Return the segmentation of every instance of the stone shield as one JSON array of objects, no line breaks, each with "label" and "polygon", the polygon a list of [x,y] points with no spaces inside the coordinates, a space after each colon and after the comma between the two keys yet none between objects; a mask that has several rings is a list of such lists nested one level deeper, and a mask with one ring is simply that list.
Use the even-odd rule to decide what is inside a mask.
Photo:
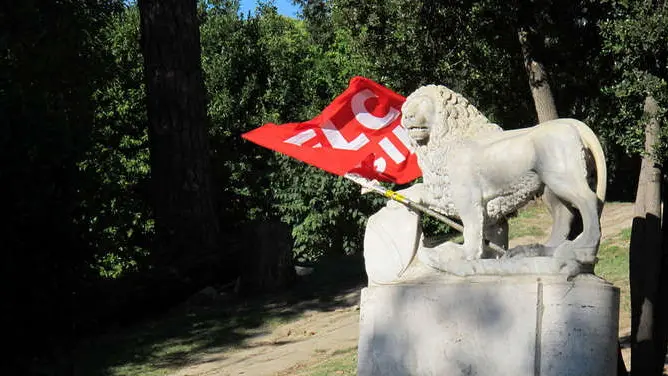
[{"label": "stone shield", "polygon": [[367,223],[364,240],[364,253],[365,265],[370,284],[385,284],[393,282],[401,276],[411,262],[416,252],[421,232],[418,214],[401,205],[397,204],[385,207],[370,217]]}]

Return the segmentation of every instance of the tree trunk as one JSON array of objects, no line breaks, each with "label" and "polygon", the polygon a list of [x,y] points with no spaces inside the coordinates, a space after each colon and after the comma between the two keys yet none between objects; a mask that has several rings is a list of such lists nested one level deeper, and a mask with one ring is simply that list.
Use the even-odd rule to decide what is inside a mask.
[{"label": "tree trunk", "polygon": [[294,242],[291,231],[291,227],[284,223],[271,221],[249,223],[244,230],[239,247],[239,251],[244,253],[241,266],[239,284],[236,291],[244,295],[271,292],[277,292],[290,287],[296,278],[293,262],[293,246]]},{"label": "tree trunk", "polygon": [[[542,63],[536,61],[529,39],[528,33],[523,27],[519,27],[518,36],[524,60],[525,69],[527,73],[529,84],[537,115],[538,123],[542,123],[546,121],[557,119],[558,115],[552,91],[549,84],[548,75]],[[568,237],[569,240],[575,239],[583,230],[583,226],[580,213],[575,210],[573,210],[574,217],[571,223],[570,231]]]},{"label": "tree trunk", "polygon": [[139,0],[141,22],[141,45],[143,54],[149,128],[151,175],[153,185],[155,216],[159,255],[156,261],[162,266],[191,276],[206,277],[197,273],[208,271],[207,260],[220,250],[218,246],[219,227],[212,200],[211,171],[207,131],[206,102],[201,63],[200,35],[196,0]]},{"label": "tree trunk", "polygon": [[[664,231],[663,227],[668,221],[668,210],[664,210],[662,205],[662,217],[660,269],[658,277],[659,284],[657,294],[658,300],[656,310],[655,336],[656,340],[656,357],[657,366],[662,367],[665,375],[666,366],[668,362],[668,267],[668,231]],[[668,187],[665,176],[662,182],[662,201],[664,206],[668,199]]]},{"label": "tree trunk", "polygon": [[664,360],[664,354],[660,352],[665,343],[665,333],[660,333],[661,325],[656,325],[661,303],[660,286],[662,258],[661,209],[661,188],[662,172],[654,149],[658,139],[659,128],[658,105],[652,96],[648,96],[645,101],[644,111],[647,119],[645,130],[645,154],[642,161],[634,212],[630,250],[630,280],[632,313],[631,344],[631,355],[632,375],[662,375]]},{"label": "tree trunk", "polygon": [[540,123],[558,118],[558,114],[556,108],[553,95],[548,80],[548,76],[543,65],[534,58],[530,44],[528,40],[528,33],[523,29],[518,30],[518,36],[524,59],[525,68],[528,75],[529,83],[530,88],[535,105],[539,124]]}]

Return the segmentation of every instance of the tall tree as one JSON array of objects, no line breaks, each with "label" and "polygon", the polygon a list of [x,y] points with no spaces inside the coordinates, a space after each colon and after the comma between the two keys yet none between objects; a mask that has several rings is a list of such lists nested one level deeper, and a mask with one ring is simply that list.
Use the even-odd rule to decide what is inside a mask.
[{"label": "tall tree", "polygon": [[642,161],[635,204],[630,249],[632,302],[632,361],[634,375],[660,375],[663,368],[663,361],[657,363],[656,358],[664,359],[661,350],[661,334],[657,332],[658,320],[662,319],[656,315],[660,304],[659,283],[661,272],[661,188],[662,172],[660,161],[655,152],[659,137],[660,126],[658,116],[658,105],[652,96],[648,95],[645,100],[644,111],[646,117],[645,132],[645,154]]},{"label": "tall tree", "polygon": [[550,86],[548,73],[541,57],[541,52],[544,51],[544,39],[547,37],[539,31],[541,25],[544,21],[548,12],[546,8],[548,2],[537,4],[531,1],[519,1],[516,3],[517,21],[517,36],[521,47],[525,70],[528,76],[529,85],[539,123],[558,118],[557,110],[554,98],[553,92]]},{"label": "tall tree", "polygon": [[538,121],[540,123],[550,120],[557,119],[558,115],[554,98],[549,82],[547,73],[543,63],[537,60],[529,42],[529,33],[522,26],[518,32],[518,37],[521,47],[523,55],[525,69],[527,73],[531,92],[536,110]]},{"label": "tall tree", "polygon": [[159,263],[183,273],[207,277],[199,272],[206,270],[208,259],[218,251],[219,226],[212,197],[211,169],[207,133],[206,100],[201,64],[200,34],[196,0],[139,0],[141,26],[141,45],[144,58],[144,69],[147,97],[147,111],[149,126],[150,160],[154,197],[156,232],[158,237]]}]

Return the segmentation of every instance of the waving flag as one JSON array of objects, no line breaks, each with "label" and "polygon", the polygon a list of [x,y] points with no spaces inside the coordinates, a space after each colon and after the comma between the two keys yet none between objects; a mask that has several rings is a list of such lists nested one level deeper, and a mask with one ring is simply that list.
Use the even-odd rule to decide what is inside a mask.
[{"label": "waving flag", "polygon": [[350,82],[349,87],[319,114],[313,119],[299,123],[291,123],[282,125],[268,124],[242,135],[246,139],[262,146],[285,154],[340,176],[350,173],[357,174],[369,179],[374,179],[402,184],[412,181],[421,175],[407,132],[400,122],[400,108],[406,98],[364,77],[354,77]]}]

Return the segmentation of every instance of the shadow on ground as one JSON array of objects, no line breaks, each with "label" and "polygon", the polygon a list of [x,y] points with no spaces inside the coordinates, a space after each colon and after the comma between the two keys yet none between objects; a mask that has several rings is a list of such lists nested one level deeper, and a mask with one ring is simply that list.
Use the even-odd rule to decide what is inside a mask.
[{"label": "shadow on ground", "polygon": [[[156,319],[126,328],[119,328],[99,337],[83,341],[78,348],[77,353],[67,374],[82,375],[164,375],[182,366],[197,361],[197,355],[223,352],[228,349],[244,347],[244,340],[269,332],[275,326],[298,318],[306,311],[330,311],[359,304],[359,291],[366,282],[362,256],[348,256],[322,260],[314,269],[313,273],[300,279],[292,289],[283,293],[244,299],[229,296],[217,298],[204,304],[184,304]],[[281,346],[280,342],[271,345]]]}]

